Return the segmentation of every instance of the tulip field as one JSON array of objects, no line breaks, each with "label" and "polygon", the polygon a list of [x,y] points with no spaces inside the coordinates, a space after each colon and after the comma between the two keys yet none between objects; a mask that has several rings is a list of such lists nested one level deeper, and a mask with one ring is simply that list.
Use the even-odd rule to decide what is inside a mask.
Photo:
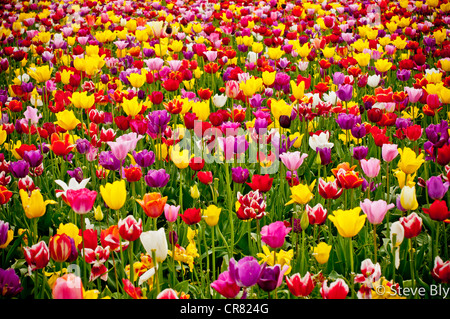
[{"label": "tulip field", "polygon": [[161,0],[118,0],[1,1],[0,5],[0,299],[187,299],[191,300],[358,299],[450,299],[449,212],[450,160],[450,2],[446,0],[355,1],[273,0]]}]

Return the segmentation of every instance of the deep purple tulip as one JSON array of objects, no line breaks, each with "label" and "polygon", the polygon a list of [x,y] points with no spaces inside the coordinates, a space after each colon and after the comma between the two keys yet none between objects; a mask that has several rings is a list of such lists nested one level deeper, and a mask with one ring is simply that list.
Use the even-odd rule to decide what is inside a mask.
[{"label": "deep purple tulip", "polygon": [[408,81],[411,76],[411,71],[406,69],[399,69],[397,72],[397,79],[400,81]]},{"label": "deep purple tulip", "polygon": [[442,200],[442,199],[448,190],[449,186],[450,185],[448,181],[444,183],[441,177],[439,176],[431,176],[426,183],[426,186],[428,190],[428,194],[431,199],[436,200]]},{"label": "deep purple tulip", "polygon": [[29,174],[29,170],[30,166],[28,162],[24,160],[18,160],[20,161],[12,162],[10,163],[9,168],[10,171],[13,176],[17,178],[23,178]]},{"label": "deep purple tulip", "polygon": [[103,167],[108,170],[118,171],[120,168],[120,160],[116,158],[112,152],[113,151],[103,151],[99,154],[98,158],[99,164]]},{"label": "deep purple tulip", "polygon": [[76,178],[75,179],[79,184],[84,178],[83,172],[81,168],[82,167],[77,167],[73,170],[67,170],[67,174],[72,178]]},{"label": "deep purple tulip", "polygon": [[316,150],[318,153],[320,157],[321,161],[321,165],[327,165],[331,163],[331,148],[326,147],[322,148],[317,147]]},{"label": "deep purple tulip", "polygon": [[340,85],[337,91],[336,92],[337,97],[342,101],[350,101],[352,97],[353,91],[353,86],[349,84],[343,84],[345,85]]},{"label": "deep purple tulip", "polygon": [[170,178],[170,175],[168,174],[164,168],[162,168],[158,170],[149,170],[147,174],[144,177],[146,184],[150,187],[160,188],[165,186],[168,182]]},{"label": "deep purple tulip", "polygon": [[90,150],[91,146],[90,142],[87,139],[83,138],[79,138],[81,139],[77,139],[76,144],[76,148],[78,153],[83,154],[84,154]]},{"label": "deep purple tulip", "polygon": [[348,113],[350,114],[344,113],[339,113],[338,118],[337,117],[336,122],[342,130],[351,130],[356,124],[360,124],[361,122],[361,117]]},{"label": "deep purple tulip", "polygon": [[141,167],[148,167],[152,165],[155,161],[155,155],[153,151],[148,151],[147,149],[143,149],[143,150],[139,152],[133,151],[133,157],[136,163],[137,164]]},{"label": "deep purple tulip", "polygon": [[366,137],[367,131],[365,125],[356,125],[351,128],[351,132],[352,136],[358,139],[363,138],[365,135]]},{"label": "deep purple tulip", "polygon": [[239,287],[250,287],[256,284],[260,278],[262,272],[266,266],[266,264],[260,265],[256,258],[252,256],[245,256],[237,262],[233,257],[229,262],[229,266],[228,270],[230,275],[231,280],[235,281]]},{"label": "deep purple tulip", "polygon": [[434,145],[434,147],[438,148],[442,147],[445,143],[447,143],[449,139],[448,126],[448,122],[444,120],[441,120],[441,123],[437,124],[430,124],[425,130],[426,135],[428,140]]},{"label": "deep purple tulip", "polygon": [[282,267],[278,264],[274,265],[276,266],[268,266],[263,270],[259,279],[257,283],[259,287],[263,290],[267,292],[270,292],[281,285],[283,278],[284,274],[287,270],[290,267],[286,265]]},{"label": "deep purple tulip", "polygon": [[237,183],[242,184],[247,181],[247,180],[249,176],[249,172],[247,168],[243,168],[239,166],[240,167],[237,167],[231,168],[232,174],[232,178],[233,182]]},{"label": "deep purple tulip", "polygon": [[154,111],[149,113],[148,115],[148,119],[147,130],[150,134],[154,134],[158,135],[162,132],[164,132],[171,118],[170,114],[165,110],[156,110]]},{"label": "deep purple tulip", "polygon": [[368,147],[364,146],[358,146],[353,148],[353,156],[356,160],[360,160],[365,159],[368,153]]},{"label": "deep purple tulip", "polygon": [[0,268],[0,294],[4,297],[13,297],[20,293],[23,289],[21,285],[19,276],[18,276],[14,270],[14,269],[10,268],[6,270]]},{"label": "deep purple tulip", "polygon": [[34,168],[39,166],[43,161],[43,155],[42,155],[40,150],[31,150],[29,151],[25,151],[23,156],[23,160],[25,160],[29,165],[29,166]]}]

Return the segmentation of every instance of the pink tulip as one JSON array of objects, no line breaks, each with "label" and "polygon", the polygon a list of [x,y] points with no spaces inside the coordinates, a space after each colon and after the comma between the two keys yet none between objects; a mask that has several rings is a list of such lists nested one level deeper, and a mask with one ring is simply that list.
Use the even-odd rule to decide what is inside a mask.
[{"label": "pink tulip", "polygon": [[286,168],[291,171],[296,171],[302,164],[305,158],[309,156],[306,153],[302,154],[298,151],[294,152],[286,152],[282,154],[279,156]]},{"label": "pink tulip", "polygon": [[66,194],[66,198],[69,204],[76,214],[85,214],[91,211],[93,207],[97,195],[97,191],[92,191],[85,188],[81,188],[76,190],[72,189],[67,190]]},{"label": "pink tulip", "polygon": [[179,211],[180,209],[180,205],[176,206],[167,204],[164,207],[164,213],[167,221],[170,222],[175,222],[178,216]]},{"label": "pink tulip", "polygon": [[52,294],[54,299],[83,299],[83,290],[81,278],[72,273],[68,273],[57,279],[52,290]]},{"label": "pink tulip", "polygon": [[398,145],[394,144],[383,144],[382,147],[382,156],[383,160],[387,162],[391,162],[398,154]]},{"label": "pink tulip", "polygon": [[392,204],[387,204],[387,202],[383,200],[371,201],[368,199],[366,199],[362,202],[360,202],[360,206],[363,211],[367,216],[367,218],[371,224],[376,224],[374,225],[380,224],[383,220],[388,210],[395,207],[395,205],[391,203]]},{"label": "pink tulip", "polygon": [[157,295],[156,299],[179,299],[178,296],[177,292],[174,289],[170,288],[166,288]]},{"label": "pink tulip", "polygon": [[371,158],[368,160],[364,159],[359,163],[361,163],[361,167],[363,170],[366,176],[368,176],[370,178],[374,178],[379,174],[380,168],[380,160],[375,158]]},{"label": "pink tulip", "polygon": [[272,248],[279,248],[283,246],[285,239],[286,235],[290,232],[291,228],[286,226],[282,221],[276,221],[276,222],[263,226],[260,232],[262,241]]}]

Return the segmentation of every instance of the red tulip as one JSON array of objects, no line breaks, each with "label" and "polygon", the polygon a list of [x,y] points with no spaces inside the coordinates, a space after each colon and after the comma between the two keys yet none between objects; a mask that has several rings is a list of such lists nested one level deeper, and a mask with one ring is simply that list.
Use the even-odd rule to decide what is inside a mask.
[{"label": "red tulip", "polygon": [[133,215],[128,215],[125,219],[121,219],[118,223],[119,233],[122,238],[128,241],[134,241],[138,239],[142,232],[143,230],[142,221],[140,218],[137,222]]},{"label": "red tulip", "polygon": [[49,248],[50,256],[54,261],[59,262],[63,262],[67,260],[70,256],[71,252],[71,242],[69,237],[65,234],[56,234],[50,238],[49,244]]},{"label": "red tulip", "polygon": [[305,297],[311,294],[312,290],[314,289],[315,285],[309,272],[308,271],[302,279],[301,274],[297,273],[290,277],[286,277],[285,279],[289,290],[294,296],[299,297]]},{"label": "red tulip", "polygon": [[273,181],[274,178],[272,178],[267,174],[263,175],[253,175],[252,178],[251,183],[245,183],[248,185],[252,188],[253,191],[259,190],[259,192],[267,192],[271,189]]},{"label": "red tulip", "polygon": [[342,194],[343,193],[343,189],[338,187],[336,179],[335,181],[329,182],[324,181],[322,178],[319,178],[319,185],[318,190],[319,188],[319,194],[325,199],[335,199],[339,198]]},{"label": "red tulip", "polygon": [[326,280],[322,283],[322,287],[320,289],[320,293],[324,300],[325,299],[344,299],[346,298],[349,291],[348,285],[347,285],[343,279],[339,278],[329,286],[327,284],[327,280]]},{"label": "red tulip", "polygon": [[445,264],[441,258],[442,257],[436,256],[433,269],[431,273],[432,276],[437,282],[442,283],[446,283],[446,284],[450,283],[450,261],[446,261]]},{"label": "red tulip", "polygon": [[200,222],[202,217],[200,208],[188,208],[190,209],[186,209],[183,214],[178,214],[187,225],[191,225],[196,224]]},{"label": "red tulip", "polygon": [[45,267],[48,263],[50,258],[50,254],[47,245],[44,241],[41,241],[31,247],[26,247],[22,250],[24,250],[24,256],[27,263],[30,271],[33,271],[37,269],[41,269]]},{"label": "red tulip", "polygon": [[417,236],[421,232],[422,226],[422,219],[414,212],[409,215],[405,217],[401,217],[399,220],[404,229],[404,237],[407,238],[412,238]]},{"label": "red tulip", "polygon": [[438,221],[443,221],[450,218],[450,212],[448,209],[446,201],[442,200],[435,200],[430,206],[427,210],[427,208],[423,208],[423,211],[430,216],[431,219]]},{"label": "red tulip", "polygon": [[201,172],[203,171],[201,171],[197,173],[197,177],[198,176],[200,182],[206,185],[211,184],[213,181],[213,176],[211,171]]}]

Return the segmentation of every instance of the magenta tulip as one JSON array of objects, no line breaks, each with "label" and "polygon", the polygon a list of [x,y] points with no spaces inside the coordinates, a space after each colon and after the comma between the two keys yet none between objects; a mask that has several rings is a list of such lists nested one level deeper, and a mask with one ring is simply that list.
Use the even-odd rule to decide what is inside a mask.
[{"label": "magenta tulip", "polygon": [[284,243],[286,235],[290,232],[291,228],[286,226],[282,221],[276,221],[276,222],[263,226],[260,232],[262,241],[269,246],[274,249],[282,247]]}]

